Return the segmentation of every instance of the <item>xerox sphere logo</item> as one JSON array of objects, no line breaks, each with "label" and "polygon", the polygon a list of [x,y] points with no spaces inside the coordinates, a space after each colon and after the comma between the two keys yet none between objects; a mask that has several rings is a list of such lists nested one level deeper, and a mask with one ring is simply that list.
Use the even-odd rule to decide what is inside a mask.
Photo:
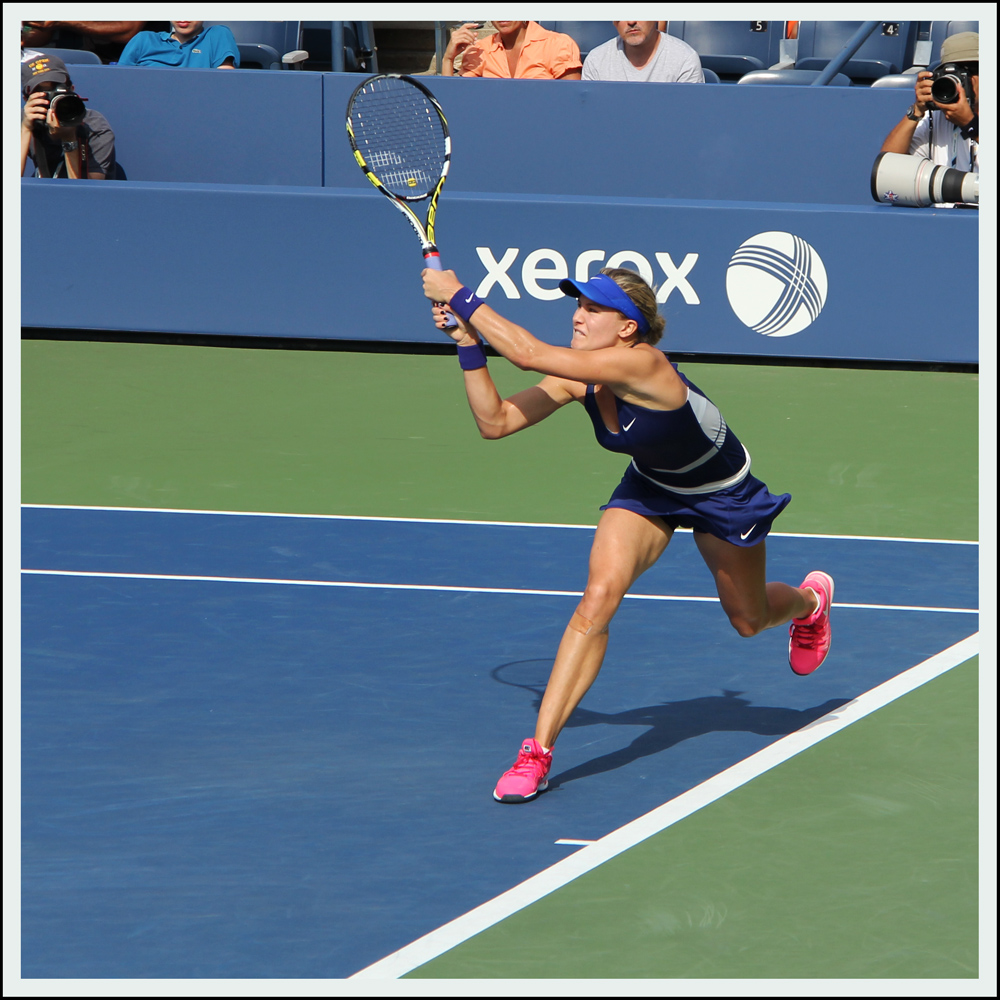
[{"label": "xerox sphere logo", "polygon": [[762,335],[774,337],[788,336],[801,332],[819,316],[827,298],[827,275],[822,261],[815,249],[798,236],[784,232],[773,231],[759,234],[745,241],[737,250],[729,263],[726,279],[727,294],[733,311],[744,324]]}]

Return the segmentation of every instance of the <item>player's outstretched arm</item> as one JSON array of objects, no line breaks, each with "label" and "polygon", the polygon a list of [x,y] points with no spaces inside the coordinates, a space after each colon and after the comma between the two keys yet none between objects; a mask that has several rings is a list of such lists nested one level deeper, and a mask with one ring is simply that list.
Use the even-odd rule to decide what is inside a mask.
[{"label": "player's outstretched arm", "polygon": [[507,320],[463,286],[452,271],[438,271],[427,269],[422,272],[425,296],[436,302],[449,302],[455,315],[474,309],[474,326],[489,344],[518,368],[584,384],[607,384],[625,387],[637,387],[647,381],[655,365],[648,353],[612,350],[577,351],[548,344],[535,337],[527,330]]},{"label": "player's outstretched arm", "polygon": [[[505,399],[500,396],[485,365],[463,372],[468,402],[481,436],[486,439],[493,440],[508,436],[537,423],[578,396],[572,390],[576,387],[562,379],[547,377],[537,385]],[[435,304],[433,310],[436,326],[454,339],[459,347],[481,346],[481,341],[477,330],[456,316],[458,327],[445,327],[446,317],[452,315],[450,310]]]},{"label": "player's outstretched arm", "polygon": [[517,393],[506,399],[501,399],[486,368],[464,372],[467,397],[480,434],[484,439],[493,440],[505,437],[538,423],[575,398],[562,379],[547,376],[537,385]]}]

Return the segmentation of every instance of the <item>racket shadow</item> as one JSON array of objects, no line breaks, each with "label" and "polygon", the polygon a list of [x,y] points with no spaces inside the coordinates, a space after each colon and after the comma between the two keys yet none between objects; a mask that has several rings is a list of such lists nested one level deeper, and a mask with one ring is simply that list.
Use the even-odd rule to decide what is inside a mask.
[{"label": "racket shadow", "polygon": [[[578,707],[567,722],[566,728],[581,728],[594,725],[639,726],[646,728],[628,746],[589,760],[549,777],[549,791],[574,781],[624,767],[642,758],[659,753],[687,740],[715,732],[748,732],[760,735],[782,737],[798,730],[846,704],[849,698],[830,699],[816,706],[800,710],[782,707],[754,705],[738,691],[723,690],[722,694],[635,708],[616,713],[606,713]],[[540,706],[552,660],[527,660],[501,664],[490,673],[500,683],[521,688],[532,693],[534,708]]]}]

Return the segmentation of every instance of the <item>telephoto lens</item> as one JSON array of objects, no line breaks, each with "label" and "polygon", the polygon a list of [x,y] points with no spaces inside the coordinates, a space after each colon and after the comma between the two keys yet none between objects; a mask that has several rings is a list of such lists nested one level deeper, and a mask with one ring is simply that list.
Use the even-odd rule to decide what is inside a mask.
[{"label": "telephoto lens", "polygon": [[935,164],[924,156],[883,152],[875,159],[871,176],[871,192],[874,200],[882,204],[913,207],[925,207],[937,204],[962,204],[979,206],[979,179],[977,174]]}]

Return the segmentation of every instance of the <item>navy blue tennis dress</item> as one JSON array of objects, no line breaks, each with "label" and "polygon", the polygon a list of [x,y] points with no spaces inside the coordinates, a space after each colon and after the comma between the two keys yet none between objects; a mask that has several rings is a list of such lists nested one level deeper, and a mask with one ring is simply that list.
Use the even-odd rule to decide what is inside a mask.
[{"label": "navy blue tennis dress", "polygon": [[667,411],[652,410],[615,398],[620,431],[616,434],[608,430],[600,413],[593,384],[587,386],[584,404],[593,424],[598,443],[607,450],[632,456],[632,461],[608,503],[601,508],[620,507],[642,515],[662,517],[672,528],[685,527],[708,533],[739,546],[752,547],[766,536],[774,519],[791,500],[791,494],[771,495],[764,483],[750,475],[750,454],[726,423],[717,407],[681,373],[677,372],[689,390],[687,402],[679,409]]}]

